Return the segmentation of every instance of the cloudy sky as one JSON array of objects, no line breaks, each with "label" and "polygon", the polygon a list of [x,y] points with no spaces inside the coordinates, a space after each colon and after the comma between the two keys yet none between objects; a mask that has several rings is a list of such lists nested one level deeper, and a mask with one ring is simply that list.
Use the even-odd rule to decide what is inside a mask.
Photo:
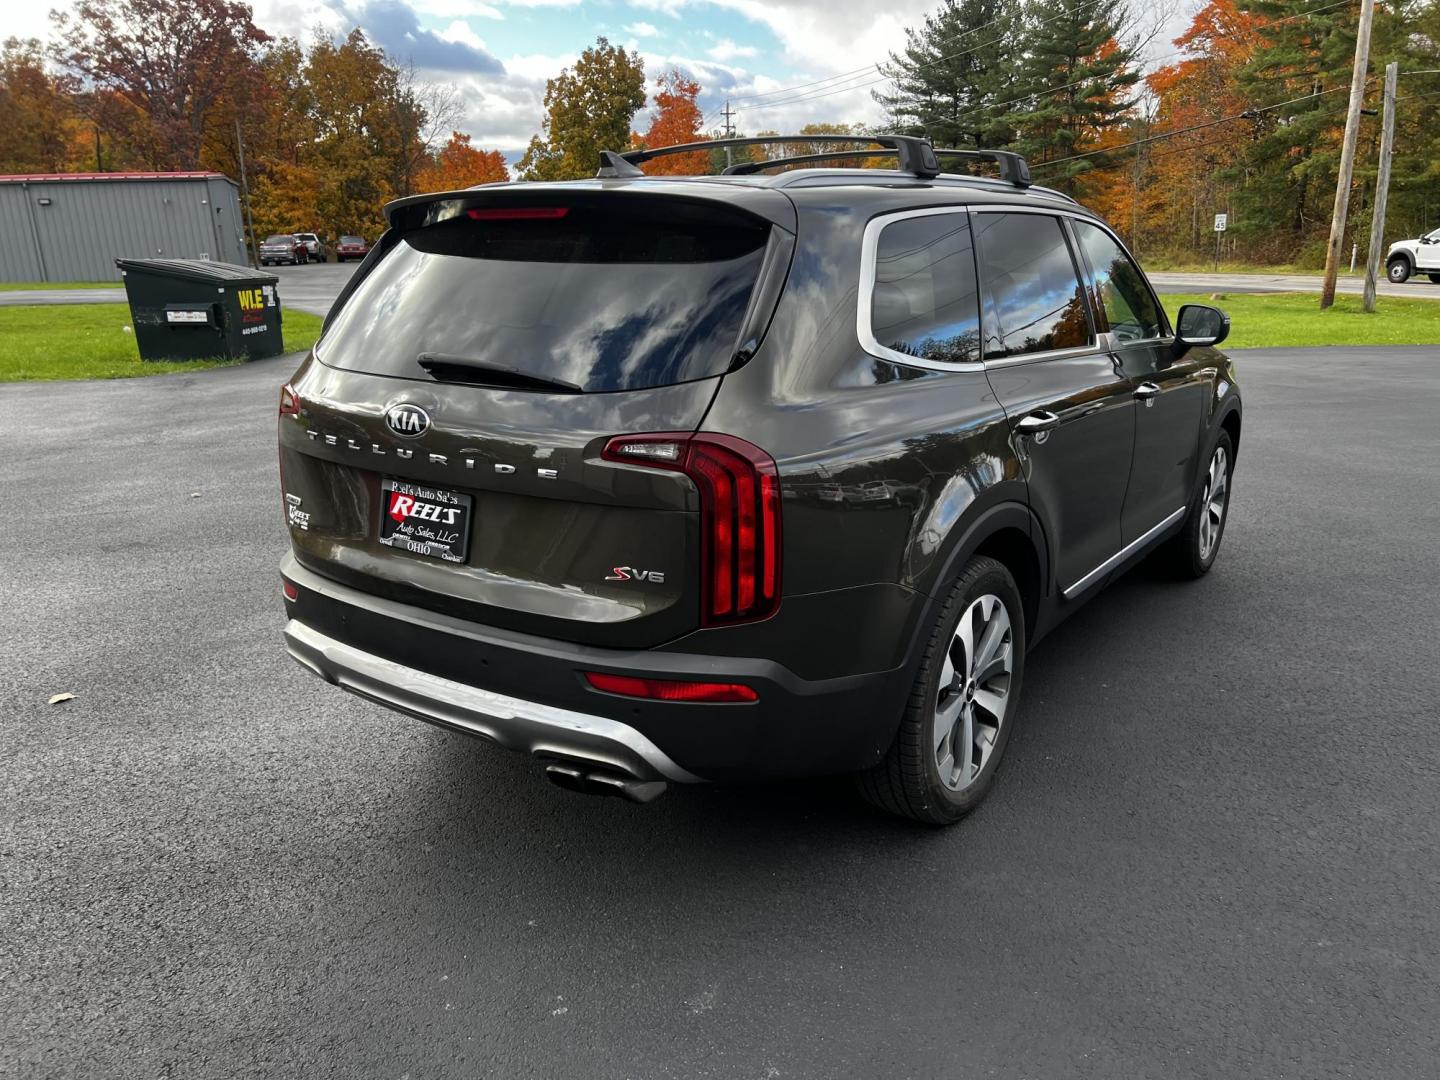
[{"label": "cloudy sky", "polygon": [[[290,0],[253,0],[256,23],[271,34],[305,37],[318,26],[341,36],[357,25],[396,59],[411,59],[427,78],[455,85],[466,107],[462,126],[482,148],[498,148],[514,159],[539,127],[545,84],[600,35],[642,53],[649,77],[677,65],[700,81],[707,126],[721,124],[719,112],[728,98],[736,111],[735,124],[746,130],[792,130],[811,121],[874,122],[882,117],[870,94],[880,79],[873,66],[903,42],[904,27],[918,23],[936,0],[892,0],[884,5],[862,0]],[[8,4],[2,33],[44,37],[48,33],[47,4],[24,5]],[[1169,49],[1168,40],[1184,26],[1183,12],[1169,14],[1154,50]],[[1192,9],[1192,0],[1172,0],[1176,8]],[[1141,2],[1135,9],[1151,11],[1155,5]]]}]

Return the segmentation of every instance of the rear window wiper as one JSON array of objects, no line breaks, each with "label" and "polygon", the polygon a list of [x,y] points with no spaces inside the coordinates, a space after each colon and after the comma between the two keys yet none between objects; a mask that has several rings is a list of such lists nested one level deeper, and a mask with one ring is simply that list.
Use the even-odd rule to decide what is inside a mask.
[{"label": "rear window wiper", "polygon": [[417,364],[440,381],[455,381],[529,389],[557,390],[569,393],[583,393],[581,385],[554,377],[524,372],[514,367],[478,358],[422,351],[416,358]]}]

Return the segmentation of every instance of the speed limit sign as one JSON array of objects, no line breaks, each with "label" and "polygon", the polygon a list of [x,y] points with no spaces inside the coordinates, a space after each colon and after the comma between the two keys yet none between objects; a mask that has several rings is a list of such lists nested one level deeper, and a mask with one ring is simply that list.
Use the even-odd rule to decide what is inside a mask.
[{"label": "speed limit sign", "polygon": [[1223,232],[1227,230],[1228,222],[1228,214],[1224,213],[1217,213],[1214,218],[1214,231],[1219,232]]}]

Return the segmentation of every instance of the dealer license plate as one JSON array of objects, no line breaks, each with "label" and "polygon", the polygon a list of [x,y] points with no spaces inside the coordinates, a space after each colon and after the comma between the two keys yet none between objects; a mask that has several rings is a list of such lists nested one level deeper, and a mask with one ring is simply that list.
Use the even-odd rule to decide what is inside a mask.
[{"label": "dealer license plate", "polygon": [[472,497],[459,492],[384,478],[381,485],[382,511],[379,533],[379,543],[415,554],[454,563],[464,563],[468,554]]}]

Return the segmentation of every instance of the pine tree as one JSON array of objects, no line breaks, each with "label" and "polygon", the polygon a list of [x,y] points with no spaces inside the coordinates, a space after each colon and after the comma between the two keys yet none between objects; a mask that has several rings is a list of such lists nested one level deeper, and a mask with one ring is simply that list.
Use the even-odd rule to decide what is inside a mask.
[{"label": "pine tree", "polygon": [[1022,134],[1017,145],[1034,166],[1053,161],[1061,163],[1042,171],[1044,183],[1073,191],[1076,178],[1093,167],[1091,159],[1066,160],[1101,141],[1106,133],[1126,123],[1132,108],[1131,91],[1140,78],[1136,47],[1122,38],[1121,27],[1132,21],[1126,0],[1036,0],[1027,6],[1024,33],[1023,91],[1030,95],[1014,119]]},{"label": "pine tree", "polygon": [[[1251,61],[1237,75],[1238,89],[1257,111],[1245,160],[1233,176],[1246,180],[1237,197],[1237,235],[1244,237],[1261,231],[1270,237],[1261,254],[1268,259],[1311,261],[1327,232],[1332,209],[1358,17],[1358,5],[1321,10],[1303,0],[1241,0],[1240,9],[1265,21],[1257,29],[1258,46]],[[1405,9],[1416,5],[1376,6],[1370,61],[1372,77],[1390,60],[1401,60],[1402,69],[1424,66],[1411,58],[1433,55],[1413,33]],[[1363,160],[1357,170],[1357,184],[1374,171]],[[1378,76],[1369,87],[1369,101],[1378,105]],[[1368,215],[1358,212],[1352,225],[1368,223]]]},{"label": "pine tree", "polygon": [[1022,46],[1019,36],[1022,11],[1019,0],[945,0],[941,9],[927,16],[920,27],[907,29],[907,45],[880,70],[893,81],[893,91],[873,94],[889,113],[891,131],[929,136],[937,146],[967,148],[1007,146],[1016,136],[1006,102],[1017,95],[1017,56]]}]

